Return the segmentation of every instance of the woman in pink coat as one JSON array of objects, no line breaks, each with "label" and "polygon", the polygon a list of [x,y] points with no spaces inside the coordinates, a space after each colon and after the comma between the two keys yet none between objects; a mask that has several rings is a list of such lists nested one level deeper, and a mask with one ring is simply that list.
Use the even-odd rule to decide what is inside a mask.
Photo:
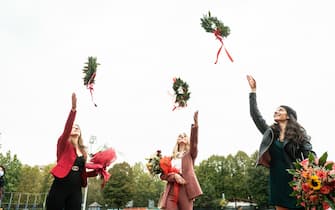
[{"label": "woman in pink coat", "polygon": [[174,170],[170,173],[161,175],[161,179],[167,181],[167,184],[160,201],[160,208],[168,210],[192,210],[195,198],[201,195],[202,191],[194,171],[194,166],[195,160],[197,156],[198,150],[197,146],[198,144],[198,110],[194,114],[194,124],[192,124],[190,138],[184,133],[179,135],[176,144],[174,148],[172,157],[171,164]]}]

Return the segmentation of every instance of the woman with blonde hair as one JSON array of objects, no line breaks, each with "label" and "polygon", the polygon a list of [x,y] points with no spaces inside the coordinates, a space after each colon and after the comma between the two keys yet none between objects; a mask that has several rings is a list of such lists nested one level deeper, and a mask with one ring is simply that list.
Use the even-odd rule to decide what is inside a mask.
[{"label": "woman with blonde hair", "polygon": [[65,125],[64,131],[59,138],[57,144],[57,164],[52,168],[51,172],[54,177],[54,179],[46,200],[46,210],[81,210],[82,194],[81,188],[87,186],[87,177],[96,176],[97,172],[96,171],[86,172],[85,165],[87,158],[86,148],[83,143],[83,140],[80,128],[77,124],[74,124],[76,113],[77,99],[75,93],[72,94],[72,107]]},{"label": "woman with blonde hair", "polygon": [[167,184],[160,201],[160,206],[162,209],[173,210],[193,210],[193,203],[194,199],[202,194],[202,191],[194,171],[194,165],[198,152],[198,110],[194,114],[194,122],[191,127],[191,133],[189,138],[185,133],[178,135],[177,141],[173,151],[171,163],[171,167],[175,169],[173,172],[161,175],[161,179],[167,181]]}]

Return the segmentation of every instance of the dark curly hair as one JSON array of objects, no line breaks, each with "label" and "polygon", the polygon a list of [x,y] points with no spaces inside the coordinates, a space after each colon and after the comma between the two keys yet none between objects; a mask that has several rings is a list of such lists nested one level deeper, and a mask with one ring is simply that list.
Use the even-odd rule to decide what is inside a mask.
[{"label": "dark curly hair", "polygon": [[[289,119],[288,119],[285,131],[285,139],[286,139],[291,142],[296,144],[300,144],[305,140],[310,140],[310,138],[307,134],[305,129],[294,119],[296,118],[291,118]],[[273,130],[276,138],[278,138],[280,134],[280,130],[281,131],[278,123],[274,123],[271,127]]]}]

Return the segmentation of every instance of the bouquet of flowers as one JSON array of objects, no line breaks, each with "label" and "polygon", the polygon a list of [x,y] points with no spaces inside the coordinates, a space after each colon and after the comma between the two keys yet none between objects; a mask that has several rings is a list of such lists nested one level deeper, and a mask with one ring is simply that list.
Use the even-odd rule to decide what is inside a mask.
[{"label": "bouquet of flowers", "polygon": [[295,169],[288,169],[288,172],[293,175],[293,180],[289,183],[293,190],[291,196],[297,197],[297,205],[301,205],[307,209],[311,209],[315,210],[333,208],[331,209],[335,209],[335,167],[333,161],[327,161],[328,155],[326,151],[320,158],[316,158],[311,153],[308,158],[303,160],[299,162],[295,162]]},{"label": "bouquet of flowers", "polygon": [[85,166],[88,169],[93,169],[96,173],[100,175],[102,179],[102,182],[101,187],[103,188],[107,182],[109,180],[110,176],[109,172],[107,171],[107,167],[111,165],[116,159],[117,158],[115,150],[113,148],[109,147],[110,148],[105,148],[92,155],[92,156],[89,162],[86,163]]},{"label": "bouquet of flowers", "polygon": [[177,173],[179,173],[179,170],[173,167],[172,167],[171,163],[171,159],[173,159],[169,156],[165,156],[163,157],[161,153],[161,150],[157,150],[155,154],[154,154],[149,158],[147,158],[148,162],[147,161],[146,166],[150,174],[154,176],[162,174]]},{"label": "bouquet of flowers", "polygon": [[155,154],[154,154],[149,158],[147,158],[148,162],[147,161],[146,166],[149,172],[152,176],[154,176],[158,175],[162,173],[162,170],[160,166],[160,161],[162,157],[161,150],[157,150]]}]

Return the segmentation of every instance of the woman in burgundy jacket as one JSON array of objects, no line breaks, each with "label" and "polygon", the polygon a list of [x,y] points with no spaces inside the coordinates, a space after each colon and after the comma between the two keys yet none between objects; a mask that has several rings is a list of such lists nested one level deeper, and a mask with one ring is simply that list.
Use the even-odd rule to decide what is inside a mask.
[{"label": "woman in burgundy jacket", "polygon": [[167,181],[167,184],[160,201],[160,208],[170,210],[193,210],[193,203],[194,199],[202,194],[202,191],[194,171],[194,166],[195,160],[197,156],[198,150],[197,146],[198,144],[198,110],[194,114],[194,124],[192,124],[190,137],[189,139],[185,133],[179,135],[176,144],[174,148],[171,162],[171,166],[177,171],[166,174],[161,175],[161,179]]},{"label": "woman in burgundy jacket", "polygon": [[77,98],[74,92],[72,95],[72,108],[66,122],[64,130],[61,136],[59,137],[57,145],[57,164],[52,168],[51,172],[54,177],[54,179],[46,200],[46,210],[81,210],[82,196],[81,188],[87,186],[87,177],[94,176],[98,174],[94,171],[87,173],[85,169],[85,163],[87,159],[87,153],[83,144],[83,140],[81,135],[81,131],[78,125],[74,123],[76,112]]}]

